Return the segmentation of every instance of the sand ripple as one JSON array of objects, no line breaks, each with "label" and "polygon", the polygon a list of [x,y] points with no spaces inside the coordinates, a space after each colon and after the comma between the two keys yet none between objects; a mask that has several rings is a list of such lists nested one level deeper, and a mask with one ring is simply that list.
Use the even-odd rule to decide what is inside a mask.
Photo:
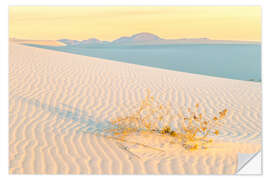
[{"label": "sand ripple", "polygon": [[[9,161],[10,173],[15,174],[144,174],[223,174],[232,174],[236,172],[237,158],[237,153],[254,153],[260,149],[261,139],[261,83],[249,82],[204,76],[129,64],[41,49],[10,43],[9,80]],[[193,106],[199,102],[204,112],[211,116],[225,107],[229,110],[221,135],[209,149],[196,152],[186,152],[175,146],[166,144],[158,137],[138,138],[138,142],[144,140],[147,144],[165,149],[165,153],[156,152],[140,147],[122,144],[114,140],[98,136],[103,128],[109,127],[108,120],[131,110],[138,105],[144,97],[148,87],[161,103],[171,102],[175,108]],[[177,119],[172,119],[170,124],[177,126]]]}]

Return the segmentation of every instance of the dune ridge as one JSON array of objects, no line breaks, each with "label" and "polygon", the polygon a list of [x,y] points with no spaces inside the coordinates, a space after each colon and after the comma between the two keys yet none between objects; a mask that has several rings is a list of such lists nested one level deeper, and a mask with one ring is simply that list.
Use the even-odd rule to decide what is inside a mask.
[{"label": "dune ridge", "polygon": [[[9,174],[16,174],[235,174],[237,166],[237,153],[254,153],[260,150],[261,146],[261,83],[243,81],[212,77],[160,69],[90,57],[83,56],[25,46],[10,42],[9,61]],[[132,138],[150,146],[159,148],[165,152],[154,151],[140,146],[123,143],[102,136],[102,130],[107,127],[110,119],[134,110],[146,95],[146,89],[150,89],[152,94],[162,103],[171,102],[175,111],[182,107],[191,107],[198,103],[209,117],[213,117],[219,110],[227,108],[228,112],[223,129],[209,149],[190,152],[186,152],[178,146],[169,144],[164,138],[152,135],[136,136]],[[172,126],[178,127],[177,119],[171,119]]]}]

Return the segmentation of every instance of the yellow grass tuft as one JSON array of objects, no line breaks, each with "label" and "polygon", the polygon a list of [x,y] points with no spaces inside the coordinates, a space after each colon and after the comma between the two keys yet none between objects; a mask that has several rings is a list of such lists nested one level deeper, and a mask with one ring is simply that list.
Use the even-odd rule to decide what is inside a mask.
[{"label": "yellow grass tuft", "polygon": [[[150,95],[150,91],[148,89],[146,98],[142,101],[138,109],[134,112],[126,116],[122,117],[117,117],[116,119],[110,120],[114,127],[111,131],[114,136],[123,140],[128,136],[133,133],[138,133],[143,131],[147,131],[153,133],[158,133],[162,135],[167,135],[174,138],[175,142],[181,144],[186,150],[190,151],[200,149],[206,149],[208,144],[214,141],[208,136],[215,136],[219,135],[219,130],[216,128],[221,125],[219,120],[223,120],[229,110],[225,109],[218,114],[220,115],[209,119],[208,118],[204,118],[202,114],[198,113],[199,109],[199,105],[198,102],[195,106],[195,110],[194,112],[188,107],[188,115],[184,116],[180,109],[178,113],[176,114],[171,113],[169,106],[162,105],[156,101],[154,97]],[[182,124],[180,128],[174,130],[164,121],[165,117],[177,117]],[[159,125],[162,124],[162,127]]]}]

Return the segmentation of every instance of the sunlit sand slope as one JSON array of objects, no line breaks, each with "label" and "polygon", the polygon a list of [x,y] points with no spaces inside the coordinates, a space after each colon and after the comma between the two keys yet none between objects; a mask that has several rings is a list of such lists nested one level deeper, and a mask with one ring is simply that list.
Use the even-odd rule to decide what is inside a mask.
[{"label": "sunlit sand slope", "polygon": [[[9,66],[9,173],[14,174],[165,174],[232,174],[236,172],[237,164],[237,153],[254,153],[260,150],[261,146],[261,83],[225,79],[172,71],[77,55],[31,47],[10,43]],[[227,108],[228,112],[219,135],[207,149],[190,152],[185,151],[180,145],[168,143],[166,137],[152,134],[143,134],[132,137],[132,140],[160,150],[160,151],[145,147],[126,143],[100,136],[110,119],[134,111],[146,94],[146,89],[150,89],[152,94],[160,103],[172,103],[172,111],[193,106],[198,102],[206,116],[212,117],[222,109]],[[178,127],[177,119],[171,119],[170,126]]]}]

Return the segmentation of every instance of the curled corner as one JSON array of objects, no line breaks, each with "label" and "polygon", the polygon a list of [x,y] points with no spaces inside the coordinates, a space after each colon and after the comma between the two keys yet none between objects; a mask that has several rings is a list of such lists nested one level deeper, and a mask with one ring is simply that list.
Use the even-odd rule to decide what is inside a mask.
[{"label": "curled corner", "polygon": [[258,153],[248,154],[238,153],[237,162],[237,169],[236,174],[239,175],[262,175],[262,171],[261,156],[261,151],[256,152]]}]

